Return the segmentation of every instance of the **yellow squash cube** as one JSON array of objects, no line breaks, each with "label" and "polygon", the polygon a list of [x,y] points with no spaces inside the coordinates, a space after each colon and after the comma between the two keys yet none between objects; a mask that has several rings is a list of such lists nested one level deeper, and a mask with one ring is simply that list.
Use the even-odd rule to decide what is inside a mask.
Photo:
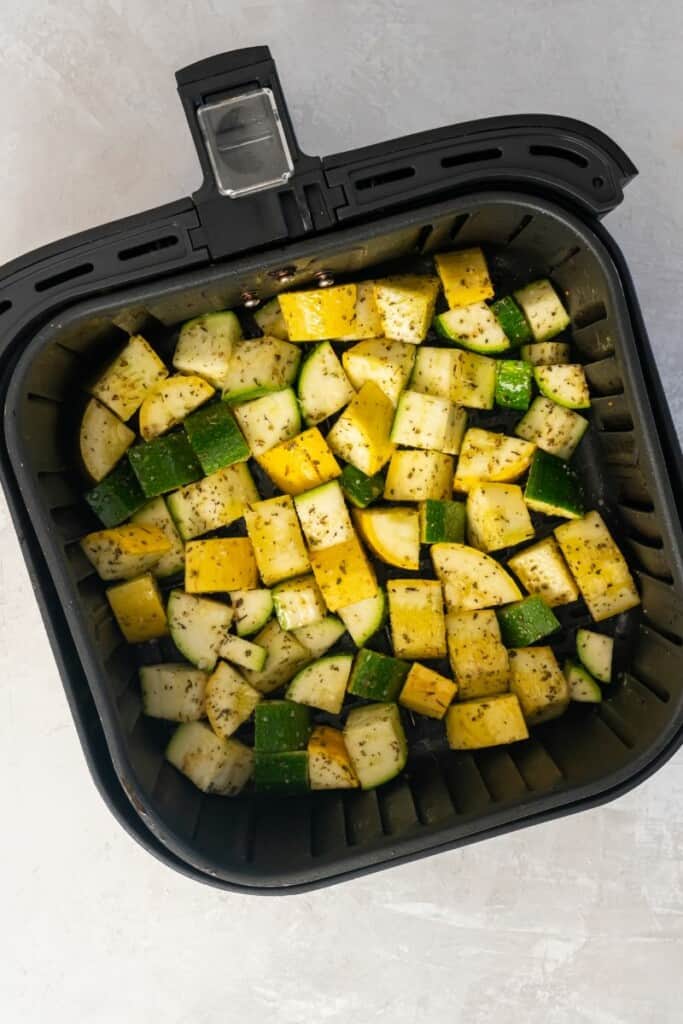
[{"label": "yellow squash cube", "polygon": [[107,589],[106,595],[119,626],[126,640],[130,643],[140,643],[166,635],[168,631],[166,612],[156,581],[149,572],[134,579],[118,584]]},{"label": "yellow squash cube", "polygon": [[185,589],[187,593],[205,593],[255,589],[258,585],[258,570],[251,541],[247,538],[216,538],[189,542],[185,550]]},{"label": "yellow squash cube", "polygon": [[346,350],[342,355],[343,367],[349,380],[355,389],[359,390],[369,381],[373,381],[391,401],[392,405],[396,406],[400,394],[406,387],[414,365],[416,349],[414,345],[382,338],[375,338],[362,341]]},{"label": "yellow squash cube", "polygon": [[472,700],[453,704],[448,710],[446,717],[446,729],[448,743],[451,749],[460,750],[478,749],[510,743],[528,738],[528,730],[517,698],[513,693],[477,700]]},{"label": "yellow squash cube", "polygon": [[355,532],[352,537],[339,544],[311,552],[311,567],[328,609],[334,611],[374,596],[379,591],[374,571]]},{"label": "yellow squash cube", "polygon": [[353,325],[350,331],[340,338],[341,341],[352,341],[377,338],[381,336],[383,332],[381,319],[374,296],[374,281],[366,281],[357,284],[357,295]]},{"label": "yellow squash cube", "polygon": [[281,443],[262,455],[257,460],[276,486],[287,494],[296,495],[333,479],[340,475],[341,469],[327,443],[318,429],[314,427],[303,432],[292,439]]},{"label": "yellow squash cube", "polygon": [[140,334],[130,338],[124,349],[90,389],[90,393],[106,406],[122,420],[128,420],[136,411],[142,403],[148,391],[168,376],[168,369],[146,340]]},{"label": "yellow squash cube", "polygon": [[529,594],[540,595],[550,608],[577,601],[579,595],[579,590],[568,568],[555,537],[551,536],[517,553],[508,560],[508,564]]},{"label": "yellow squash cube", "polygon": [[534,537],[534,529],[521,487],[515,484],[495,483],[482,483],[472,488],[468,495],[466,507],[468,530],[468,538],[472,546],[484,551],[489,552],[518,544]]},{"label": "yellow squash cube", "polygon": [[563,554],[594,620],[601,621],[630,609],[639,604],[640,598],[627,564],[598,511],[591,511],[582,518],[568,522],[556,528],[554,532]]},{"label": "yellow squash cube", "polygon": [[404,449],[393,452],[385,480],[384,497],[390,501],[407,501],[416,502],[428,500],[446,500],[451,497],[454,468],[454,460],[452,456],[433,451]]},{"label": "yellow squash cube", "polygon": [[570,692],[568,683],[550,646],[516,648],[509,651],[510,673],[510,689],[518,698],[526,721],[530,725],[535,725],[557,717],[565,711],[569,704]]},{"label": "yellow squash cube", "polygon": [[494,291],[483,252],[479,247],[453,252],[446,252],[435,255],[434,262],[443,286],[449,309],[468,305],[494,297]]},{"label": "yellow squash cube", "polygon": [[81,548],[102,579],[107,581],[125,579],[138,575],[155,565],[171,548],[171,543],[161,529],[151,526],[125,525],[89,534],[81,540]]},{"label": "yellow squash cube", "polygon": [[460,699],[466,700],[507,691],[509,683],[509,671],[508,652],[502,643],[500,629],[495,612],[491,610],[475,610],[449,613],[446,620],[449,660],[458,685]]},{"label": "yellow squash cube", "polygon": [[478,484],[485,482],[513,482],[529,469],[536,448],[535,444],[484,429],[474,427],[467,430],[462,441],[453,486],[454,490],[467,492]]},{"label": "yellow squash cube", "polygon": [[401,705],[418,714],[437,719],[442,719],[457,693],[458,688],[455,682],[432,670],[420,664],[416,663],[411,667],[398,700]]},{"label": "yellow squash cube", "polygon": [[357,293],[357,285],[346,284],[325,289],[285,293],[279,296],[280,307],[285,323],[290,342],[306,342],[340,338],[352,330],[355,322]]},{"label": "yellow squash cube", "polygon": [[393,649],[396,656],[409,659],[424,658],[437,658],[446,656],[446,633],[441,584],[435,580],[406,579],[388,581],[387,590]]},{"label": "yellow squash cube", "polygon": [[377,280],[374,286],[375,301],[381,318],[384,337],[413,344],[420,344],[426,336],[433,319],[435,306],[440,286],[438,278],[431,276],[404,274]]},{"label": "yellow squash cube", "polygon": [[311,790],[342,789],[359,787],[359,782],[351,762],[344,740],[343,733],[339,730],[323,724],[314,728],[310,736],[307,749],[308,753],[309,781]]},{"label": "yellow squash cube", "polygon": [[292,498],[286,495],[254,503],[245,511],[245,520],[249,537],[252,543],[258,569],[264,584],[270,586],[283,580],[307,573],[311,567]]},{"label": "yellow squash cube", "polygon": [[390,400],[374,381],[367,381],[355,396],[328,433],[327,442],[334,453],[367,475],[372,475],[380,470],[390,458],[395,448],[389,437],[394,416],[394,408]]}]

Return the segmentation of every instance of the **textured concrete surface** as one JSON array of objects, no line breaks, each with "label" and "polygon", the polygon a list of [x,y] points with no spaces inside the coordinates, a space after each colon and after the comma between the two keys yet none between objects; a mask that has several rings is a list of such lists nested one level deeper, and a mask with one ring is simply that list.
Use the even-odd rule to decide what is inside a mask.
[{"label": "textured concrete surface", "polygon": [[[556,1024],[673,1024],[679,1020],[683,953],[683,756],[679,755],[640,789],[602,809],[307,896],[257,900],[205,890],[158,865],[123,833],[105,809],[88,776],[5,505],[0,506],[0,804],[3,809],[0,889],[3,912],[0,970],[0,1012],[8,1024],[51,1019],[98,1024],[253,1022],[366,1021]],[[287,3],[205,0],[183,3],[2,0],[3,59],[0,63],[1,214],[0,261],[77,230],[188,194],[199,181],[193,149],[174,90],[173,69],[214,52],[267,41],[277,58],[302,145],[310,152],[331,152],[466,118],[534,109],[585,118],[612,133],[641,169],[622,206],[608,221],[631,263],[670,403],[683,430],[680,278],[683,262],[682,6],[674,0],[656,2],[634,15],[618,0],[501,3],[291,0]]]}]

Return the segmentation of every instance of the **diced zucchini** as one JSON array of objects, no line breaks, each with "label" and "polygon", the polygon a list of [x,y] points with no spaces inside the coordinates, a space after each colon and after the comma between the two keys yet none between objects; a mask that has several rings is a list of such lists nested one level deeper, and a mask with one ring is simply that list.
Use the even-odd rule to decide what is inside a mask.
[{"label": "diced zucchini", "polygon": [[451,309],[472,304],[493,297],[494,292],[485,257],[481,248],[476,247],[458,251],[439,253],[434,256],[435,266],[443,287],[448,305]]},{"label": "diced zucchini", "polygon": [[576,646],[578,658],[587,671],[600,682],[604,684],[610,684],[612,677],[612,666],[614,642],[612,637],[585,629],[577,629]]},{"label": "diced zucchini", "polygon": [[533,510],[550,515],[555,515],[571,519],[581,518],[584,513],[582,489],[578,475],[567,462],[538,448],[534,455],[524,495],[527,505]]},{"label": "diced zucchini", "polygon": [[355,284],[346,284],[324,289],[284,293],[279,296],[279,301],[289,338],[293,342],[306,342],[340,338],[354,328],[357,288]]},{"label": "diced zucchini", "polygon": [[274,588],[272,593],[276,617],[283,630],[293,630],[319,622],[326,617],[326,608],[322,595],[313,575],[309,575],[281,583]]},{"label": "diced zucchini", "polygon": [[279,299],[276,295],[254,313],[254,320],[264,336],[265,335],[287,341],[289,337],[280,306]]},{"label": "diced zucchini", "polygon": [[113,469],[135,440],[135,433],[131,430],[103,404],[93,398],[87,404],[80,426],[79,442],[81,459],[87,472],[95,482],[102,481]]},{"label": "diced zucchini", "polygon": [[535,444],[544,451],[566,460],[570,458],[588,427],[588,420],[572,410],[563,408],[543,396],[538,396],[532,403],[528,411],[515,427],[515,435]]},{"label": "diced zucchini", "polygon": [[130,448],[128,458],[142,490],[146,497],[154,497],[174,490],[202,477],[202,469],[184,432],[179,431]]},{"label": "diced zucchini", "polygon": [[344,352],[342,356],[343,367],[351,383],[356,390],[360,390],[369,380],[375,383],[390,401],[392,406],[396,406],[400,393],[406,386],[415,362],[416,350],[414,345],[382,338],[374,338],[370,340],[363,341]]},{"label": "diced zucchini", "polygon": [[202,792],[226,796],[233,796],[241,792],[253,773],[254,759],[252,750],[234,738],[225,739],[217,736],[209,726],[201,721],[181,724],[174,733],[166,749],[166,759],[183,774],[187,776]]},{"label": "diced zucchini", "polygon": [[182,422],[191,413],[213,396],[214,388],[199,376],[179,374],[168,378],[157,385],[147,394],[139,409],[139,428],[143,440],[149,441],[165,433]]},{"label": "diced zucchini", "polygon": [[385,592],[380,588],[373,596],[339,609],[339,616],[357,647],[361,647],[384,625],[387,615],[387,602]]},{"label": "diced zucchini", "polygon": [[260,672],[265,666],[267,658],[267,651],[263,647],[232,634],[228,634],[225,638],[219,651],[220,657],[234,665]]},{"label": "diced zucchini", "polygon": [[308,756],[307,751],[288,751],[280,753],[269,753],[261,751],[256,751],[254,757],[254,779],[256,791],[281,795],[294,795],[306,792],[309,788],[308,769]]},{"label": "diced zucchini", "polygon": [[250,590],[236,590],[229,593],[234,614],[234,623],[237,635],[241,637],[251,635],[262,629],[273,614],[273,603],[272,594],[269,589],[254,589]]},{"label": "diced zucchini", "polygon": [[532,336],[529,326],[520,308],[511,296],[507,296],[496,301],[491,304],[491,309],[510,342],[511,346],[515,347],[529,341]]},{"label": "diced zucchini", "polygon": [[183,570],[185,558],[184,544],[177,530],[163,497],[159,496],[148,502],[131,517],[131,523],[138,526],[152,527],[161,531],[169,545],[168,550],[151,567],[152,574],[158,578],[164,578],[175,574]]},{"label": "diced zucchini", "polygon": [[410,668],[409,662],[385,655],[362,647],[356,656],[348,685],[348,693],[370,700],[381,701],[391,701],[395,700],[404,683]]},{"label": "diced zucchini", "polygon": [[167,617],[157,583],[149,572],[134,579],[119,583],[107,589],[106,595],[114,615],[125,639],[130,643],[140,643],[166,635],[168,631]]},{"label": "diced zucchini", "polygon": [[184,422],[184,427],[192,447],[205,473],[210,474],[238,462],[246,461],[250,454],[249,447],[238,426],[232,411],[226,404],[219,402],[191,414]]},{"label": "diced zucchini", "polygon": [[278,488],[287,493],[294,495],[318,486],[340,475],[341,470],[329,447],[319,430],[314,427],[299,434],[295,437],[277,445],[259,457],[258,462]]},{"label": "diced zucchini", "polygon": [[121,524],[144,505],[147,500],[129,463],[126,459],[121,462],[94,488],[85,495],[85,500],[106,528]]},{"label": "diced zucchini", "polygon": [[310,786],[311,790],[347,789],[359,787],[359,782],[352,765],[341,731],[328,726],[320,725],[314,728],[309,739],[307,750]]},{"label": "diced zucchini", "polygon": [[601,621],[637,606],[640,602],[639,595],[625,559],[613,539],[598,511],[590,511],[581,519],[565,523],[555,529],[555,535],[565,558],[591,614],[595,621]]},{"label": "diced zucchini", "polygon": [[80,546],[102,580],[108,581],[129,579],[142,573],[149,569],[165,554],[170,550],[170,543],[162,531],[154,527],[126,525],[88,534],[80,541]]},{"label": "diced zucchini", "polygon": [[321,658],[343,635],[345,631],[345,626],[338,618],[332,615],[326,615],[323,619],[310,625],[293,630],[293,634],[302,645],[307,648],[313,658]]},{"label": "diced zucchini", "polygon": [[142,666],[139,671],[143,712],[149,716],[176,722],[189,722],[201,719],[204,714],[204,699],[208,677],[205,672],[181,663],[164,663]]},{"label": "diced zucchini", "polygon": [[309,571],[310,563],[292,498],[287,495],[253,503],[245,512],[247,530],[252,543],[259,571],[263,582],[268,586]]},{"label": "diced zucchini", "polygon": [[562,342],[539,342],[522,346],[520,353],[523,359],[535,366],[546,366],[570,363],[570,344]]},{"label": "diced zucchini", "polygon": [[496,375],[496,360],[487,356],[468,351],[454,350],[454,367],[448,396],[455,404],[470,408],[490,410],[494,407]]},{"label": "diced zucchini", "polygon": [[248,504],[257,501],[259,496],[248,468],[244,463],[238,463],[220,470],[215,473],[168,496],[167,501],[169,510],[183,539],[190,540],[208,532],[227,526],[244,515]]},{"label": "diced zucchini", "polygon": [[418,502],[430,499],[445,500],[449,498],[452,490],[454,463],[453,457],[440,452],[403,449],[397,451],[392,455],[386,475],[384,497],[391,501],[405,501]]},{"label": "diced zucchini", "polygon": [[600,686],[584,667],[571,659],[566,659],[562,668],[569,687],[571,701],[586,703],[600,703],[602,699],[602,692]]},{"label": "diced zucchini", "polygon": [[263,696],[245,681],[238,672],[224,661],[220,661],[206,684],[205,701],[206,714],[215,733],[223,739],[227,739],[245,722],[249,719]]},{"label": "diced zucchini", "polygon": [[298,395],[300,407],[305,421],[309,426],[313,426],[337,412],[350,402],[354,395],[354,390],[337,355],[329,342],[325,341],[317,345],[307,357],[302,365],[298,385]]},{"label": "diced zucchini", "polygon": [[361,471],[350,465],[346,465],[340,475],[339,482],[347,499],[357,508],[365,508],[382,496],[384,488],[384,476],[381,472],[368,476]]},{"label": "diced zucchini", "polygon": [[218,657],[218,652],[231,624],[233,613],[230,606],[216,601],[194,596],[179,590],[173,590],[170,595],[167,607],[169,631],[174,644],[183,656],[198,668],[208,671],[213,671]]},{"label": "diced zucchini", "polygon": [[123,421],[128,420],[139,408],[148,391],[159,382],[168,376],[168,370],[160,358],[143,337],[136,335],[131,337],[123,349],[90,389],[90,393]]},{"label": "diced zucchini", "polygon": [[521,488],[516,484],[488,483],[477,484],[469,492],[467,499],[467,512],[468,538],[472,546],[484,551],[489,552],[518,544],[533,537],[534,530]]},{"label": "diced zucchini", "polygon": [[551,647],[523,647],[509,650],[510,668],[510,690],[518,697],[524,717],[528,725],[536,725],[560,716],[567,708],[569,701],[569,688]]},{"label": "diced zucchini", "polygon": [[405,274],[374,281],[374,295],[383,328],[382,334],[387,338],[417,345],[425,338],[433,319],[435,306],[440,284],[436,277]]},{"label": "diced zucchini", "polygon": [[420,538],[422,543],[455,542],[460,543],[464,542],[466,512],[465,503],[451,500],[430,500],[421,503],[419,508],[420,524]]},{"label": "diced zucchini", "polygon": [[410,388],[415,391],[454,401],[452,396],[453,390],[453,384],[456,374],[456,365],[459,353],[453,348],[437,348],[429,346],[423,346],[414,353],[414,365],[410,381]]},{"label": "diced zucchini", "polygon": [[390,458],[395,448],[389,437],[394,414],[393,405],[380,388],[371,380],[364,384],[338,419],[328,434],[327,442],[334,453],[369,476],[378,472]]},{"label": "diced zucchini", "polygon": [[583,366],[578,364],[539,366],[534,367],[534,376],[540,392],[546,397],[563,407],[571,409],[580,409],[589,408],[591,403],[589,389]]},{"label": "diced zucchini", "polygon": [[360,601],[375,596],[378,589],[376,575],[355,532],[348,540],[333,546],[311,552],[311,567],[328,609],[333,612],[337,611],[356,601]]},{"label": "diced zucchini", "polygon": [[294,502],[304,535],[311,551],[320,550],[347,541],[353,534],[353,527],[340,485],[337,481],[332,481],[296,496]]},{"label": "diced zucchini", "polygon": [[295,436],[301,430],[301,419],[298,404],[293,389],[287,388],[264,396],[235,407],[234,412],[240,428],[250,448],[251,453],[256,457],[261,456],[279,443]]},{"label": "diced zucchini", "polygon": [[403,769],[407,761],[408,749],[398,707],[395,703],[379,703],[356,708],[349,713],[344,730],[344,739],[353,767],[363,789],[371,789],[396,777]]},{"label": "diced zucchini", "polygon": [[473,610],[505,604],[521,599],[522,595],[512,578],[495,559],[472,547],[456,543],[433,544],[430,553],[437,576],[442,584],[447,611]]},{"label": "diced zucchini", "polygon": [[257,339],[238,342],[233,348],[223,388],[223,400],[234,404],[252,399],[287,388],[295,380],[301,357],[301,351],[297,346],[274,337],[263,337]]},{"label": "diced zucchini", "polygon": [[332,714],[339,714],[342,708],[354,656],[347,654],[338,654],[318,659],[298,672],[288,687],[286,695],[289,700],[326,711]]},{"label": "diced zucchini", "polygon": [[558,606],[576,601],[579,596],[579,591],[567,566],[561,551],[554,537],[550,536],[519,552],[509,559],[508,564],[528,592],[541,596],[549,607]]},{"label": "diced zucchini", "polygon": [[512,693],[452,704],[446,714],[446,729],[449,748],[457,750],[471,750],[507,744],[527,739],[529,734],[520,706],[518,698]]},{"label": "diced zucchini", "polygon": [[414,663],[411,667],[398,699],[399,704],[418,714],[437,719],[442,719],[455,696],[458,688],[456,683],[440,674],[418,663]]},{"label": "diced zucchini", "polygon": [[434,325],[438,334],[474,352],[491,355],[500,354],[510,348],[510,342],[490,307],[484,302],[479,302],[449,310],[435,317]]},{"label": "diced zucchini", "polygon": [[462,444],[453,481],[453,490],[467,492],[479,484],[485,482],[511,482],[516,480],[528,469],[535,450],[533,443],[479,428],[471,428],[466,431]]},{"label": "diced zucchini", "polygon": [[420,547],[420,537],[419,514],[415,508],[396,508],[382,507],[374,509],[359,510],[354,513],[354,519],[362,537],[375,555],[386,563],[404,569],[417,571],[419,567]]},{"label": "diced zucchini", "polygon": [[357,294],[354,319],[351,330],[338,339],[342,341],[353,341],[378,338],[383,334],[382,322],[374,296],[374,281],[364,281],[357,284]]},{"label": "diced zucchini", "polygon": [[495,400],[498,406],[523,411],[527,410],[531,401],[533,376],[533,368],[531,364],[521,360],[500,360],[497,365]]},{"label": "diced zucchini", "polygon": [[225,592],[240,589],[248,590],[256,587],[258,582],[258,571],[251,542],[248,538],[238,537],[226,538],[222,537],[203,540],[195,540],[187,544],[185,554],[185,589],[187,593],[206,593]]},{"label": "diced zucchini", "polygon": [[233,311],[221,311],[202,315],[184,323],[181,328],[173,359],[173,367],[182,373],[192,373],[202,377],[218,389],[223,387],[227,374],[233,347],[242,337],[242,330],[238,319]]},{"label": "diced zucchini", "polygon": [[514,293],[514,297],[521,308],[528,322],[535,341],[542,342],[550,340],[570,325],[570,318],[551,282],[546,279],[533,282]]},{"label": "diced zucchini", "polygon": [[467,416],[465,409],[454,405],[449,400],[412,391],[404,391],[399,399],[390,437],[394,443],[420,449],[433,450],[448,454],[455,454],[459,452],[466,426]]},{"label": "diced zucchini", "polygon": [[302,750],[306,748],[311,729],[309,707],[289,700],[269,700],[258,703],[254,711],[255,731],[255,750],[268,753],[278,753],[297,750]]},{"label": "diced zucchini", "polygon": [[393,651],[397,657],[412,659],[445,657],[447,652],[445,622],[441,586],[438,581],[427,579],[409,579],[405,580],[388,580],[387,591]]},{"label": "diced zucchini", "polygon": [[498,694],[507,691],[509,682],[509,663],[507,650],[502,642],[499,624],[494,610],[475,610],[448,613],[447,622],[447,637],[449,658],[452,670],[458,685],[458,699],[466,700]]},{"label": "diced zucchini", "polygon": [[560,628],[560,624],[550,608],[540,595],[531,595],[519,601],[499,609],[497,613],[504,644],[509,647],[526,647],[551,634]]},{"label": "diced zucchini", "polygon": [[283,631],[276,620],[272,619],[254,638],[254,642],[267,650],[266,666],[260,671],[244,670],[243,674],[249,683],[262,693],[270,693],[289,681],[301,667],[311,661],[311,653],[296,638],[293,634]]}]

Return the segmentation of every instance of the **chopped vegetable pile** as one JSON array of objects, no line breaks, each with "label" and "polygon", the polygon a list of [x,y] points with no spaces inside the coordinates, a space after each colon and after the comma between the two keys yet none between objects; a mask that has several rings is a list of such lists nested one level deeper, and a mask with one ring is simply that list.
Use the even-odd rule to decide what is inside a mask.
[{"label": "chopped vegetable pile", "polygon": [[[405,715],[436,720],[452,750],[470,750],[525,740],[530,728],[564,713],[571,701],[597,703],[613,677],[613,637],[582,627],[575,632],[575,656],[560,666],[553,642],[564,634],[556,610],[581,600],[596,623],[611,619],[640,602],[628,567],[599,511],[587,509],[573,455],[588,426],[589,388],[582,365],[570,362],[569,315],[550,280],[535,280],[510,295],[495,295],[484,252],[479,248],[436,254],[433,271],[280,294],[254,314],[260,338],[232,311],[208,313],[182,325],[170,369],[142,336],[134,336],[92,386],[80,429],[81,462],[94,483],[84,497],[104,527],[81,539],[82,550],[107,586],[107,598],[125,640],[139,645],[171,635],[176,659],[139,669],[144,713],[177,724],[166,750],[166,758],[202,791],[232,796],[251,783],[258,792],[281,793],[377,786],[400,774],[408,758]],[[497,408],[519,417],[510,435],[486,427],[486,412]]]}]

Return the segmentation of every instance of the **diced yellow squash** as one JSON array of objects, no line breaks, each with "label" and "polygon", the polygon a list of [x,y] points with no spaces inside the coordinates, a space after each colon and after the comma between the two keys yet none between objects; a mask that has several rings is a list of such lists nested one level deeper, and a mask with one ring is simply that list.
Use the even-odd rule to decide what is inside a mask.
[{"label": "diced yellow squash", "polygon": [[323,289],[284,293],[278,297],[290,342],[306,342],[340,338],[353,329],[356,312],[357,286],[352,283]]},{"label": "diced yellow squash", "polygon": [[271,336],[281,340],[288,341],[289,337],[280,306],[279,300],[276,296],[267,302],[259,309],[254,313],[254,318],[263,335],[267,336]]},{"label": "diced yellow squash", "polygon": [[233,734],[239,726],[249,719],[255,708],[262,698],[262,694],[243,679],[238,671],[221,660],[207,682],[204,699],[206,714],[215,733],[222,738],[227,738]]},{"label": "diced yellow squash", "polygon": [[384,496],[387,500],[419,502],[430,499],[439,500],[447,500],[451,497],[454,468],[454,460],[452,456],[440,452],[408,449],[402,449],[394,452],[391,458],[385,481]]},{"label": "diced yellow squash", "polygon": [[242,589],[255,589],[258,584],[258,570],[251,541],[247,538],[220,538],[192,541],[187,544],[185,554],[185,592],[190,593],[201,593],[224,592]]},{"label": "diced yellow squash", "polygon": [[294,503],[305,538],[310,550],[318,550],[341,543],[353,536],[353,527],[339,482],[331,481],[326,484],[296,496]]},{"label": "diced yellow squash", "polygon": [[265,452],[257,460],[276,486],[287,494],[295,495],[320,485],[339,476],[341,469],[327,443],[317,427],[313,427]]},{"label": "diced yellow squash", "polygon": [[254,638],[254,642],[268,652],[264,669],[257,671],[244,669],[243,674],[247,682],[263,694],[272,692],[291,680],[298,670],[313,660],[311,653],[296,638],[292,633],[282,630],[276,619],[272,619]]},{"label": "diced yellow squash", "polygon": [[494,297],[494,291],[483,252],[479,247],[459,251],[436,254],[434,258],[435,265],[443,286],[447,302],[450,309],[468,305]]},{"label": "diced yellow squash", "polygon": [[454,542],[432,544],[430,552],[436,573],[442,584],[447,611],[474,610],[502,605],[521,599],[522,593],[512,578],[494,558],[472,547]]},{"label": "diced yellow squash", "polygon": [[270,586],[283,580],[307,573],[311,568],[292,497],[285,495],[254,503],[244,512],[247,531],[252,544],[259,572],[265,585]]},{"label": "diced yellow squash", "polygon": [[501,640],[501,633],[495,612],[491,610],[449,612],[446,623],[449,655],[451,667],[459,687],[459,699],[466,700],[504,692],[509,689],[509,663],[507,651]]},{"label": "diced yellow squash", "polygon": [[89,475],[97,482],[103,479],[115,466],[135,440],[135,433],[131,430],[103,404],[93,398],[88,402],[81,422],[79,439],[80,453],[85,468]]},{"label": "diced yellow squash", "polygon": [[464,493],[481,482],[513,482],[528,470],[536,448],[536,444],[480,428],[473,428],[466,430],[461,446],[453,484],[453,489]]},{"label": "diced yellow squash", "polygon": [[510,673],[510,690],[518,697],[525,719],[529,725],[535,725],[557,717],[565,711],[569,704],[570,692],[568,683],[550,646],[516,648],[509,651]]},{"label": "diced yellow squash", "polygon": [[639,595],[625,559],[613,539],[598,511],[590,511],[583,518],[565,523],[555,529],[555,535],[584,600],[594,620],[601,621],[637,606],[640,602]]},{"label": "diced yellow squash", "polygon": [[163,578],[179,572],[184,566],[184,544],[171,516],[163,496],[158,496],[148,502],[131,517],[131,524],[157,528],[163,533],[170,545],[169,549],[151,568],[153,575],[158,578]]},{"label": "diced yellow squash", "polygon": [[339,544],[311,552],[311,567],[328,609],[333,612],[354,603],[374,596],[379,589],[374,571],[355,532],[352,537]]},{"label": "diced yellow squash", "polygon": [[415,361],[415,346],[407,343],[381,338],[374,338],[369,340],[362,341],[342,353],[342,363],[349,380],[356,390],[360,390],[368,381],[372,381],[379,387],[395,407],[400,394],[406,387]]},{"label": "diced yellow squash", "polygon": [[139,575],[154,565],[165,554],[170,550],[171,545],[164,533],[155,527],[125,525],[88,534],[81,541],[81,548],[102,579],[108,581],[126,579]]},{"label": "diced yellow squash", "polygon": [[389,437],[394,415],[393,405],[378,385],[371,381],[367,381],[339,417],[327,436],[327,443],[334,453],[367,475],[372,475],[380,470],[390,458],[395,448]]},{"label": "diced yellow squash", "polygon": [[510,743],[529,738],[528,730],[517,698],[513,693],[452,704],[446,715],[446,729],[448,743],[451,749],[460,750],[478,749]]},{"label": "diced yellow squash", "polygon": [[464,407],[489,410],[494,406],[497,363],[493,358],[472,352],[460,350],[454,350],[453,370],[448,397],[456,404]]},{"label": "diced yellow squash", "polygon": [[398,699],[401,705],[418,714],[437,719],[442,719],[458,691],[457,684],[444,676],[418,663],[414,663],[409,672]]},{"label": "diced yellow squash", "polygon": [[345,341],[352,341],[378,338],[383,334],[382,322],[374,295],[374,281],[367,281],[356,284],[357,294],[353,324],[351,330],[338,340]]},{"label": "diced yellow squash", "polygon": [[399,508],[379,507],[362,510],[353,510],[354,521],[363,539],[375,555],[386,563],[404,569],[417,571],[419,569],[420,541],[419,512],[414,508]]},{"label": "diced yellow squash", "polygon": [[533,537],[535,533],[521,487],[515,484],[495,483],[487,483],[476,484],[469,492],[466,505],[468,536],[471,545],[481,550],[488,552],[515,545]]},{"label": "diced yellow squash", "polygon": [[409,659],[445,657],[446,653],[446,633],[441,586],[438,581],[426,579],[388,580],[387,590],[393,650],[396,656]]},{"label": "diced yellow squash", "polygon": [[359,782],[351,762],[341,730],[319,724],[313,730],[308,741],[308,764],[310,789],[317,790],[358,788]]},{"label": "diced yellow squash", "polygon": [[130,643],[139,643],[158,638],[168,633],[166,612],[156,581],[149,572],[134,579],[114,585],[106,590],[107,598],[120,628],[126,640]]},{"label": "diced yellow squash", "polygon": [[529,594],[541,596],[549,607],[555,607],[578,600],[579,590],[568,568],[558,544],[554,537],[550,536],[517,553],[508,560],[508,564]]},{"label": "diced yellow squash", "polygon": [[145,339],[140,334],[131,337],[122,351],[90,389],[90,393],[124,421],[128,420],[139,408],[149,390],[168,376],[168,369]]},{"label": "diced yellow squash", "polygon": [[145,396],[139,411],[139,427],[143,439],[148,441],[166,432],[184,420],[186,416],[210,399],[215,392],[213,387],[200,376],[179,374],[168,378],[158,384]]},{"label": "diced yellow squash", "polygon": [[381,318],[384,336],[391,339],[419,345],[426,336],[433,318],[436,301],[440,287],[438,278],[424,275],[404,274],[375,281],[374,286],[375,301]]}]

